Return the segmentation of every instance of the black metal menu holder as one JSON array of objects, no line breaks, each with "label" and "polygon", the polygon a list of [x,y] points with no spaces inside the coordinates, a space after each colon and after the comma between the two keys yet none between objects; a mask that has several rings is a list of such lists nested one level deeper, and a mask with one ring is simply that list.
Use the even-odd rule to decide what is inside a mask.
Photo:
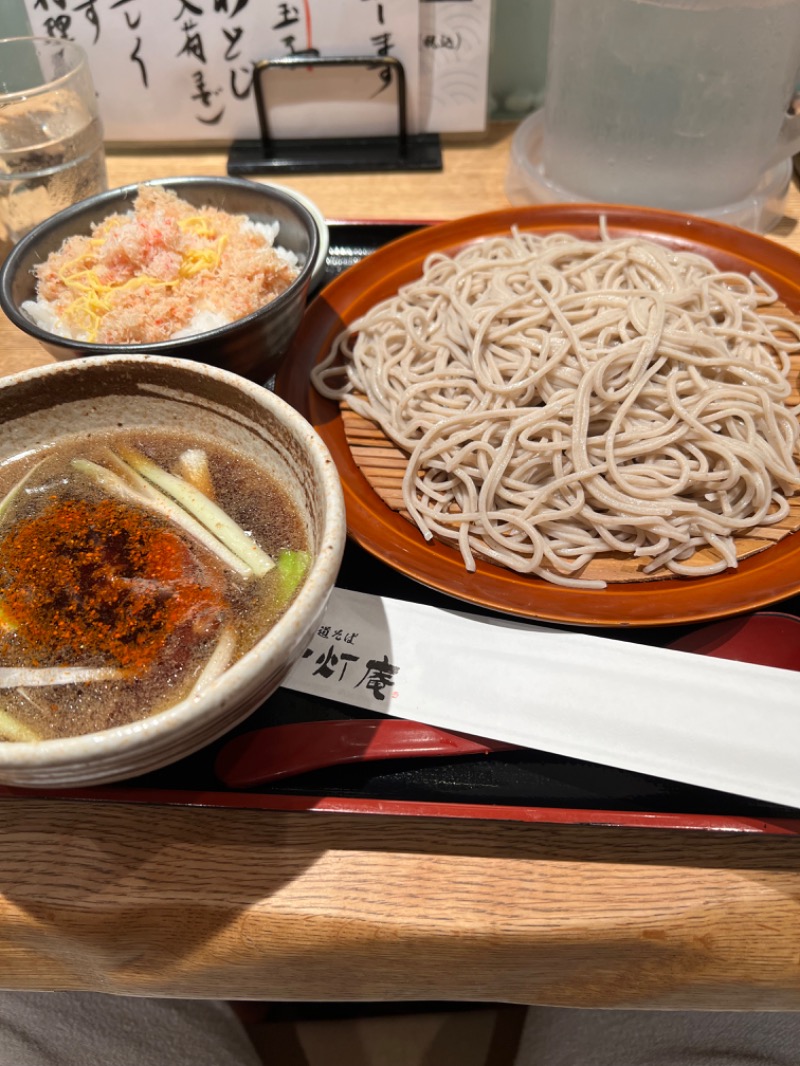
[{"label": "black metal menu holder", "polygon": [[[296,55],[260,61],[254,69],[254,88],[261,140],[234,140],[229,153],[227,168],[228,174],[241,176],[274,173],[305,173],[381,172],[443,169],[439,134],[408,134],[407,122],[406,79],[402,62],[388,56],[327,57],[305,54]],[[352,68],[381,69],[388,83],[394,82],[397,90],[397,136],[360,136],[308,139],[304,138],[276,139],[272,137],[268,117],[268,105],[265,84],[271,72],[305,67]]]}]

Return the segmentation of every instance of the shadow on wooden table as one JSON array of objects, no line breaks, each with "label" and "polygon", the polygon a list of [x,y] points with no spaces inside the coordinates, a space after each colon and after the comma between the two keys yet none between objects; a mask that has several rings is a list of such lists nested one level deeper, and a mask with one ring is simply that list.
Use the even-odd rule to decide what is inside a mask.
[{"label": "shadow on wooden table", "polygon": [[797,995],[796,934],[800,838],[793,837],[342,815],[164,807],[8,798],[0,804],[0,881],[4,984],[8,988],[86,988],[123,994],[291,1001],[480,1001],[598,1006],[684,1007],[695,1002],[736,1009],[746,994],[749,1009],[790,1009]]}]

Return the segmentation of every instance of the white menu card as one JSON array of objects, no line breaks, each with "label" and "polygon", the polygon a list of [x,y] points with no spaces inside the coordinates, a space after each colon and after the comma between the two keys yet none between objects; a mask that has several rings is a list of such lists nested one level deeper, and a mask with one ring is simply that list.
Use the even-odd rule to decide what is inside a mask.
[{"label": "white menu card", "polygon": [[[402,63],[406,74],[409,130],[415,132],[481,131],[486,123],[491,0],[151,0],[24,0],[33,34],[74,39],[87,50],[108,142],[205,142],[257,137],[259,132],[252,80],[254,62],[312,51],[321,56],[392,56]],[[377,77],[366,89],[360,115],[346,114],[347,128],[343,128],[342,108],[321,88],[315,120],[330,136],[372,132],[374,105],[390,88]],[[313,128],[306,132],[301,121],[294,136],[316,136]],[[272,119],[281,127],[281,115],[275,114]]]}]

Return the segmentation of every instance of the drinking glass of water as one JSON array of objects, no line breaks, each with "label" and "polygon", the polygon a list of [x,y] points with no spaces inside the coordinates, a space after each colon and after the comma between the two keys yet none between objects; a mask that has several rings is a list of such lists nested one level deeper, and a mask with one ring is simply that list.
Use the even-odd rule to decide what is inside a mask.
[{"label": "drinking glass of water", "polygon": [[791,174],[790,156],[800,150],[800,117],[787,115],[800,69],[800,1],[792,0],[553,0],[539,156],[547,186],[561,191],[562,198],[640,205],[726,217],[758,202],[766,187],[778,192]]},{"label": "drinking glass of water", "polygon": [[34,226],[69,205],[108,188],[102,129],[96,97],[85,51],[71,41],[41,37],[0,38],[0,262],[13,244]]}]

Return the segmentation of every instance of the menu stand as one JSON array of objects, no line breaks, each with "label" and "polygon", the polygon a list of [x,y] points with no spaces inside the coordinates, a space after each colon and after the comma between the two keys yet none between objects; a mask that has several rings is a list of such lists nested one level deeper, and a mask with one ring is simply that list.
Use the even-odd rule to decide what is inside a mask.
[{"label": "menu stand", "polygon": [[[303,53],[285,57],[258,61],[254,71],[254,86],[261,139],[233,141],[228,157],[227,170],[230,175],[244,175],[278,173],[320,173],[442,170],[442,156],[439,134],[408,134],[405,72],[401,61],[389,56],[324,57]],[[265,83],[269,75],[277,71],[311,67],[356,68],[381,71],[385,83],[397,86],[397,134],[393,136],[349,136],[330,138],[274,138],[270,131]]]}]

